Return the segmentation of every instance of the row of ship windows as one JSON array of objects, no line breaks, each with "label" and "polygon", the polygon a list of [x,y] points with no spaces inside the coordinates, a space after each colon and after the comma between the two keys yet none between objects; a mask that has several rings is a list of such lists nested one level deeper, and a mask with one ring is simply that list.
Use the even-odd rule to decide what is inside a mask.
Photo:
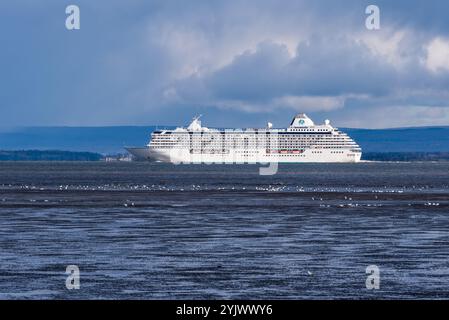
[{"label": "row of ship windows", "polygon": [[223,142],[215,141],[201,141],[189,143],[190,142],[152,142],[151,145],[202,145],[200,144],[209,145],[241,145],[250,146],[270,144],[284,144],[295,145],[299,143],[306,143],[325,144],[348,143],[356,143],[352,140],[328,141],[321,141],[319,140],[313,141],[307,140],[309,141],[259,141],[256,143],[248,143],[246,142],[242,143],[230,141]]},{"label": "row of ship windows", "polygon": [[[357,149],[351,149],[348,147],[337,147],[333,148],[318,148],[322,150],[327,149],[342,149],[338,151],[330,151],[330,153],[335,154],[340,153],[344,153],[344,151],[349,150],[359,150]],[[235,152],[240,153],[257,153],[261,151],[263,149],[257,149],[255,150],[245,150],[243,151],[235,150]],[[193,149],[206,151],[207,150],[233,150],[231,149],[208,148],[195,148]],[[295,151],[299,149],[297,148],[268,148],[275,150],[280,149],[278,150]],[[170,150],[170,148],[153,148],[156,149],[162,150],[166,149]],[[309,148],[301,148],[299,150],[312,150]],[[312,151],[312,153],[322,153],[322,151]],[[324,151],[328,151],[330,150],[326,150]]]},{"label": "row of ship windows", "polygon": [[299,142],[271,142],[251,144],[241,143],[231,143],[233,142],[225,143],[206,143],[208,142],[200,143],[177,143],[179,144],[173,143],[151,143],[151,145],[163,145],[178,146],[201,145],[209,145],[224,146],[239,145],[237,146],[253,147],[267,145],[297,145],[302,144],[306,145],[315,144],[327,145],[342,144],[357,144],[353,141],[337,141],[333,142],[329,141],[301,141]]},{"label": "row of ship windows", "polygon": [[240,141],[191,141],[193,142],[185,141],[152,141],[151,144],[164,144],[179,145],[202,144],[228,145],[231,144],[249,145],[278,144],[286,144],[309,143],[351,143],[355,141],[348,139],[341,139],[339,140],[303,140],[281,141]]},{"label": "row of ship windows", "polygon": [[266,156],[271,157],[292,157],[290,156],[299,157],[306,157],[309,155],[299,154],[266,154]]},{"label": "row of ship windows", "polygon": [[187,139],[185,140],[194,139],[212,139],[210,138],[219,139],[271,139],[280,138],[285,139],[304,138],[319,137],[324,138],[343,137],[347,137],[347,134],[328,135],[318,134],[296,135],[281,135],[283,134],[262,136],[258,135],[227,135],[229,136],[221,135],[214,135],[204,135],[182,136],[152,136],[152,139]]},{"label": "row of ship windows", "polygon": [[212,135],[208,136],[178,137],[166,136],[168,137],[153,136],[151,140],[189,140],[194,139],[198,140],[211,139],[221,140],[230,139],[249,139],[254,140],[259,139],[301,139],[320,138],[327,139],[343,137],[349,137],[343,134],[339,135],[315,135],[311,134],[309,135],[303,135],[295,137],[289,136],[278,135],[274,136],[255,136],[257,135],[249,136],[224,136]]},{"label": "row of ship windows", "polygon": [[285,142],[288,143],[307,142],[311,141],[318,142],[337,142],[341,141],[343,142],[350,141],[354,141],[349,138],[321,139],[317,138],[315,139],[284,139],[280,140],[276,139],[270,140],[269,139],[265,140],[225,140],[195,140],[191,141],[187,140],[152,140],[152,143],[167,143],[178,144],[182,143],[186,144],[193,143],[239,143],[251,144],[262,143],[268,143],[272,142],[279,143]]},{"label": "row of ship windows", "polygon": [[[265,145],[257,147],[258,146],[232,146],[210,145],[192,145],[178,146],[179,148],[183,147],[184,148],[220,148],[222,147],[235,149],[244,147],[243,148],[251,150],[270,147],[271,148],[285,148],[289,149],[302,148],[310,148],[310,145],[284,145],[286,144],[276,145],[272,144],[270,145]],[[322,149],[345,148],[352,147],[356,147],[359,145],[355,144],[324,144],[314,145],[315,147],[319,147]],[[151,147],[156,148],[173,148],[173,145],[151,145]]]},{"label": "row of ship windows", "polygon": [[[266,156],[273,157],[287,157],[291,156],[300,157],[306,157],[309,155],[299,154],[266,154]],[[349,154],[346,156],[355,156],[355,154]]]},{"label": "row of ship windows", "polygon": [[294,131],[299,132],[318,132],[316,131],[321,132],[331,132],[331,130],[325,129],[289,129],[290,132]]},{"label": "row of ship windows", "polygon": [[[234,152],[234,154],[244,156],[253,156],[257,155],[274,156],[286,156],[293,155],[298,156],[302,154],[305,154],[305,152],[289,152],[286,150],[284,150],[288,152],[266,152],[262,153],[256,152]],[[189,152],[192,154],[230,154],[230,150],[190,150]],[[309,153],[316,154],[323,154],[323,152],[322,152],[313,151]],[[336,153],[342,155],[346,152],[338,152]],[[353,152],[357,152],[359,151],[351,150]]]},{"label": "row of ship windows", "polygon": [[237,151],[234,153],[239,154],[247,154],[251,153],[252,154],[256,154],[259,152],[257,151]]}]

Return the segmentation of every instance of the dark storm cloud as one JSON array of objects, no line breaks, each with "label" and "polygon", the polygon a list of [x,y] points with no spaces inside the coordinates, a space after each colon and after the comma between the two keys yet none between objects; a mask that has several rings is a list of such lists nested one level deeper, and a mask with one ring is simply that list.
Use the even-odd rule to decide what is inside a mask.
[{"label": "dark storm cloud", "polygon": [[246,52],[238,56],[228,65],[216,71],[201,77],[196,76],[189,78],[178,84],[179,94],[189,100],[189,92],[198,92],[193,98],[211,97],[218,100],[239,100],[256,104],[262,101],[266,102],[282,96],[326,96],[365,95],[373,97],[383,97],[393,94],[395,90],[408,89],[412,90],[425,89],[429,86],[442,89],[447,82],[448,78],[447,74],[432,75],[419,64],[419,55],[401,69],[397,69],[395,65],[389,62],[382,56],[376,55],[365,45],[342,36],[338,39],[332,38],[325,38],[317,36],[300,43],[297,49],[295,56],[291,57],[285,45],[268,42],[261,43],[254,52]]},{"label": "dark storm cloud", "polygon": [[[361,124],[378,110],[390,107],[404,110],[403,125],[407,125],[407,106],[415,108],[409,117],[416,117],[417,112],[439,114],[434,108],[449,110],[447,100],[449,61],[445,56],[445,47],[449,34],[448,1],[429,1],[282,1],[269,0],[247,1],[74,1],[81,7],[81,30],[72,32],[64,29],[66,2],[54,0],[32,1],[19,0],[0,3],[0,39],[3,47],[0,53],[0,106],[2,113],[0,125],[101,125],[105,124],[180,123],[197,111],[206,113],[211,125],[251,125],[268,117],[285,123],[292,114],[302,107],[320,117],[327,113],[342,123],[358,124],[352,118],[356,110]],[[375,4],[381,8],[381,31],[365,30],[365,6]],[[375,123],[380,126],[391,125],[387,117]]]},{"label": "dark storm cloud", "polygon": [[[304,95],[333,95],[365,93],[378,94],[386,93],[394,81],[394,71],[382,58],[374,56],[366,46],[342,37],[338,39],[330,38],[313,37],[300,43],[295,56],[283,68],[282,73],[284,78],[283,82],[287,91],[283,94]],[[273,78],[271,74],[266,74],[267,79]]]},{"label": "dark storm cloud", "polygon": [[202,81],[201,87],[218,99],[242,100],[251,101],[264,101],[286,95],[304,95],[323,96],[353,94],[371,94],[375,95],[386,94],[395,83],[395,71],[381,57],[377,57],[365,46],[344,38],[336,39],[327,39],[315,36],[306,42],[301,42],[298,47],[295,56],[291,58],[285,45],[268,42],[261,43],[254,52],[246,52],[236,57],[232,63],[200,79],[196,77],[187,79],[182,87],[183,93],[191,92],[189,85],[198,88],[198,81]]}]

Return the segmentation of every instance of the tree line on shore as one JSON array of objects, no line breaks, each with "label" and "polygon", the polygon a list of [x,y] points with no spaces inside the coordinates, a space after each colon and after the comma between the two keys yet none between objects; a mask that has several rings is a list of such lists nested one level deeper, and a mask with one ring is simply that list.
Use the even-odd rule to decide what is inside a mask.
[{"label": "tree line on shore", "polygon": [[[30,150],[4,151],[0,150],[0,161],[98,161],[117,158],[117,160],[125,156],[122,154],[105,156],[99,153],[89,152],[64,151],[58,150]],[[362,160],[377,161],[449,161],[449,152],[368,152],[362,154]]]}]

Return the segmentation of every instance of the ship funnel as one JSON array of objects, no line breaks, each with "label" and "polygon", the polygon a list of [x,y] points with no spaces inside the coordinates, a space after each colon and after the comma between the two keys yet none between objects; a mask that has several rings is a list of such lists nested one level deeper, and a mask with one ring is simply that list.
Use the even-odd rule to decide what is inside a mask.
[{"label": "ship funnel", "polygon": [[297,114],[293,119],[290,125],[290,127],[309,127],[314,126],[314,124],[312,120],[305,114],[303,113],[299,113],[301,114]]}]

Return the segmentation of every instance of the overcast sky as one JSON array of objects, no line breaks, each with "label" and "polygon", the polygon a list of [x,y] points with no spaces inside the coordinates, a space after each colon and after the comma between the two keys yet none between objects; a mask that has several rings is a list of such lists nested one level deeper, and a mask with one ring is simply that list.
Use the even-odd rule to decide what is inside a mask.
[{"label": "overcast sky", "polygon": [[[203,125],[224,127],[245,126],[262,126],[269,120],[277,127],[287,126],[294,113],[307,112],[317,123],[329,118],[336,126],[375,128],[409,126],[449,125],[449,1],[441,0],[366,1],[362,0],[328,1],[275,0],[225,1],[75,0],[5,0],[0,2],[0,127],[56,125],[84,126],[103,125],[184,125],[196,114],[203,114]],[[81,12],[81,29],[69,31],[65,26],[65,7],[70,4],[78,5]],[[381,30],[367,30],[365,26],[365,9],[370,3],[380,7]]]}]

